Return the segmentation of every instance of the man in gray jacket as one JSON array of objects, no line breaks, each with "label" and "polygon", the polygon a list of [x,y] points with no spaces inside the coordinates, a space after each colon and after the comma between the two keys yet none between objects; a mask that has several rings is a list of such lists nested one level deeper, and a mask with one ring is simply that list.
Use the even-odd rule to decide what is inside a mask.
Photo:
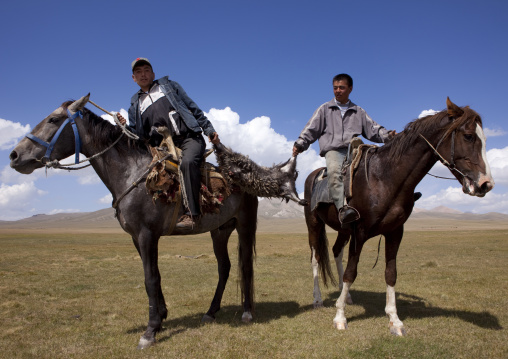
[{"label": "man in gray jacket", "polygon": [[357,212],[351,207],[343,207],[343,196],[344,192],[341,171],[342,164],[347,154],[348,147],[352,138],[361,135],[372,142],[383,143],[388,141],[395,135],[395,131],[388,131],[370,118],[364,109],[351,102],[349,96],[353,89],[353,81],[350,75],[340,74],[333,78],[333,85],[334,99],[321,105],[314,113],[296,141],[293,148],[293,155],[296,156],[307,149],[314,142],[319,139],[320,156],[325,157],[327,167],[329,192],[338,210],[341,223],[349,223],[357,219]]},{"label": "man in gray jacket", "polygon": [[[168,79],[167,76],[156,80],[151,64],[147,58],[138,58],[131,63],[134,82],[141,88],[131,97],[131,105],[128,112],[129,116],[129,128],[152,146],[158,146],[163,138],[155,129],[160,126],[166,126],[171,134],[175,145],[182,150],[182,156],[180,166],[188,202],[187,210],[177,223],[177,228],[191,229],[200,217],[200,206],[199,202],[201,179],[200,166],[203,160],[206,145],[202,133],[209,137],[210,141],[215,144],[220,142],[219,138],[212,125],[203,112],[192,100],[178,83]],[[119,120],[124,126],[127,122],[121,115],[117,114]]]}]

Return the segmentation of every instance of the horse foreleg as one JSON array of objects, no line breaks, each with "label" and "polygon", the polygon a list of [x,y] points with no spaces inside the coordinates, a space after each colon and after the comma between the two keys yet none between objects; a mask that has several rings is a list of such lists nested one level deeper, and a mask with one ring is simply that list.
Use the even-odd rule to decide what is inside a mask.
[{"label": "horse foreleg", "polygon": [[163,317],[167,315],[167,311],[163,297],[161,298],[162,293],[161,286],[161,279],[158,267],[158,237],[154,236],[150,231],[144,231],[144,233],[140,234],[137,242],[139,247],[139,251],[143,264],[145,279],[145,287],[149,301],[149,319],[146,331],[140,339],[137,349],[143,349],[155,344],[156,333],[161,330]]},{"label": "horse foreleg", "polygon": [[242,315],[242,321],[247,323],[251,322],[253,318],[252,314],[254,303],[254,270],[253,265],[256,240],[257,216],[258,200],[256,196],[244,194],[242,207],[238,214],[236,228],[238,235],[239,244],[238,249],[238,264],[240,273],[244,312]]},{"label": "horse foreleg", "polygon": [[345,282],[340,295],[336,303],[337,312],[333,322],[334,327],[339,330],[343,330],[347,329],[347,321],[345,315],[345,310],[347,298],[349,294],[349,290],[352,283]]},{"label": "horse foreleg", "polygon": [[[342,291],[343,289],[343,274],[344,276],[343,262],[342,264],[343,258],[344,248],[350,235],[349,232],[341,231],[338,234],[336,241],[332,249],[333,252],[339,278],[339,290]],[[353,304],[352,297],[348,291],[346,302],[349,306]]]},{"label": "horse foreleg", "polygon": [[[164,297],[162,292],[162,288],[163,287],[159,286],[159,295],[158,293],[159,301],[158,299],[159,307],[158,305],[160,315],[163,320],[167,318],[167,312],[168,314],[167,308]],[[133,235],[132,239],[136,249],[141,258],[142,258],[141,254],[141,250],[138,241]],[[161,277],[159,271],[157,276]]]},{"label": "horse foreleg", "polygon": [[387,286],[385,311],[389,319],[390,333],[397,336],[405,336],[406,331],[402,322],[397,315],[395,287],[397,277],[396,262],[396,258],[403,234],[403,228],[402,226],[394,232],[385,235],[385,254],[386,260],[385,279]]},{"label": "horse foreleg", "polygon": [[347,329],[347,321],[345,315],[346,302],[348,297],[350,288],[357,276],[357,269],[361,251],[365,241],[365,236],[358,231],[353,234],[352,240],[349,246],[349,256],[347,266],[343,278],[344,282],[342,291],[336,303],[337,312],[333,321],[335,329],[343,330]]},{"label": "horse foreleg", "polygon": [[233,218],[218,228],[211,231],[211,237],[212,235],[214,253],[217,260],[219,278],[216,290],[210,307],[207,313],[202,317],[202,322],[213,322],[215,319],[215,315],[220,309],[221,301],[229,275],[231,266],[227,247],[229,238],[232,232],[235,228],[236,219]]}]

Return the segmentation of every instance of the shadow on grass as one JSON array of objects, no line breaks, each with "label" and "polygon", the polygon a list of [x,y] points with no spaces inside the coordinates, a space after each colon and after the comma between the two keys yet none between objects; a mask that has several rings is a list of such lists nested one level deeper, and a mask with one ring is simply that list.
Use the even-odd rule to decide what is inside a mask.
[{"label": "shadow on grass", "polygon": [[[503,329],[499,322],[498,318],[488,312],[475,312],[460,310],[446,309],[433,306],[427,302],[423,298],[403,293],[397,293],[397,306],[398,314],[401,320],[412,318],[447,317],[459,318],[464,321],[486,329],[499,330]],[[254,323],[267,323],[284,317],[293,318],[313,308],[312,304],[301,307],[297,302],[291,301],[284,302],[257,302],[254,314]],[[362,291],[350,291],[355,305],[363,306],[365,312],[356,316],[348,317],[348,322],[377,317],[383,317],[386,297],[385,293]],[[178,317],[166,319],[163,323],[163,328],[157,337],[157,342],[163,342],[188,330],[203,326],[201,319],[205,312]],[[223,306],[216,316],[215,325],[227,325],[231,327],[239,327],[247,325],[240,320],[243,312],[241,305]],[[324,302],[324,307],[334,307],[340,292],[332,292]],[[146,326],[138,326],[127,330],[127,334],[139,333],[140,335],[146,330]]]},{"label": "shadow on grass", "polygon": [[[285,317],[293,318],[304,311],[304,307],[300,307],[298,302],[262,302],[256,303],[253,323],[267,323]],[[200,322],[205,313],[205,310],[201,313],[194,313],[189,315],[173,318],[169,318],[163,321],[163,327],[157,336],[157,342],[163,342],[175,336],[188,330],[197,328],[207,324]],[[217,314],[214,324],[223,325],[227,325],[231,327],[241,327],[247,325],[240,320],[244,309],[239,305],[223,306]],[[146,329],[146,326],[137,326],[127,330],[127,334],[134,334],[138,333],[142,335]]]},{"label": "shadow on grass", "polygon": [[[447,317],[458,318],[482,328],[495,330],[499,330],[503,329],[499,322],[498,318],[486,311],[480,312],[476,312],[461,310],[447,309],[434,306],[428,302],[423,298],[403,293],[397,293],[397,311],[400,319],[415,318],[419,319],[433,317]],[[382,293],[366,291],[358,291],[352,290],[351,293],[354,304],[364,307],[365,312],[359,315],[348,317],[348,322],[382,316],[386,316],[384,311],[386,300],[386,293]],[[335,306],[335,302],[341,293],[333,291],[324,302],[324,306]]]}]

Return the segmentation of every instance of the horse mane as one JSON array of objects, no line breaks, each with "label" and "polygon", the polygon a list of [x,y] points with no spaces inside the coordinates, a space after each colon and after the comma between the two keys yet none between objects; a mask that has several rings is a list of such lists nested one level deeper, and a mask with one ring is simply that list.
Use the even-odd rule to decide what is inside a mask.
[{"label": "horse mane", "polygon": [[[97,115],[89,109],[85,108],[82,111],[84,120],[85,118],[90,125],[90,135],[93,141],[93,145],[99,148],[104,148],[110,145],[119,138],[122,133],[119,127],[112,124],[108,121]],[[127,151],[134,148],[142,152],[148,153],[148,150],[142,141],[131,140],[125,137],[119,141],[115,147],[122,151]],[[67,101],[62,104],[62,108],[66,109],[75,101]]]},{"label": "horse mane", "polygon": [[447,109],[436,114],[427,116],[422,118],[416,119],[406,125],[403,131],[395,136],[392,141],[385,146],[389,151],[389,157],[396,161],[400,159],[403,154],[416,143],[421,140],[420,135],[427,135],[438,132],[443,133],[442,138],[444,139],[451,135],[455,130],[472,121],[475,121],[482,125],[480,116],[473,110],[467,106],[461,108],[464,112],[462,116],[451,121],[445,119],[449,119]]}]

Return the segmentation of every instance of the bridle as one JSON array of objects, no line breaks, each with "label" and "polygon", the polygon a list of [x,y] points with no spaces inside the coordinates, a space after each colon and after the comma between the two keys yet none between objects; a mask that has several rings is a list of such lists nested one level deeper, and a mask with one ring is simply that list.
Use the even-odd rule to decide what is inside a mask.
[{"label": "bridle", "polygon": [[[75,120],[78,117],[83,118],[83,113],[79,110],[73,114],[67,109],[68,117],[61,125],[53,137],[50,143],[47,142],[31,134],[27,134],[26,137],[47,148],[45,155],[39,160],[46,168],[50,168],[72,170],[79,170],[90,166],[91,164],[79,167],[69,167],[85,162],[89,162],[93,159],[101,155],[116,145],[123,136],[125,134],[130,134],[130,138],[138,138],[129,132],[122,126],[122,132],[118,138],[108,147],[102,151],[94,155],[83,160],[79,161],[79,154],[81,150],[81,140]],[[50,156],[59,137],[64,128],[69,122],[72,126],[75,139],[75,163],[62,164],[57,160],[50,161]],[[112,114],[117,122],[116,117]]]},{"label": "bridle", "polygon": [[[464,178],[468,177],[463,174],[460,170],[456,168],[454,159],[455,145],[455,138],[456,130],[454,130],[451,135],[451,158],[449,162],[439,153],[437,149],[445,138],[445,135],[442,137],[435,148],[432,145],[422,134],[419,134],[420,137],[425,140],[426,143],[430,146],[434,153],[438,158],[441,163],[451,171],[454,171],[461,175]],[[449,178],[436,176],[429,173],[433,177],[445,179],[456,179],[454,178]]]},{"label": "bridle", "polygon": [[56,143],[65,126],[70,123],[72,127],[75,139],[75,164],[79,164],[79,155],[81,148],[81,141],[78,129],[75,120],[78,117],[82,117],[82,112],[78,111],[73,114],[67,109],[67,113],[69,117],[62,123],[50,142],[49,143],[41,139],[30,133],[25,136],[46,148],[46,153],[40,160],[47,168],[50,161],[50,157]]}]

